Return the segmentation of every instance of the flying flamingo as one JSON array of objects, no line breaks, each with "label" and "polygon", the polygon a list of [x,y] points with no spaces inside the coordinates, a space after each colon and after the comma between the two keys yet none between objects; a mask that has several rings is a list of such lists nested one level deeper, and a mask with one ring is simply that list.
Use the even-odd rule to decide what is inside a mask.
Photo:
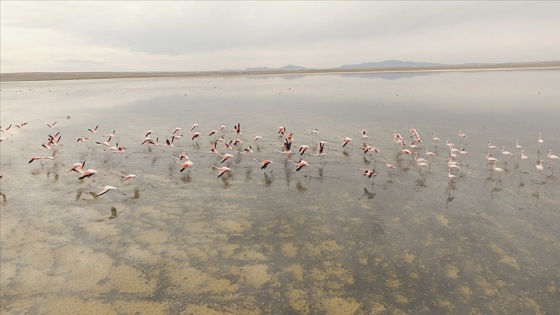
[{"label": "flying flamingo", "polygon": [[323,156],[325,155],[324,150],[324,145],[328,142],[322,141],[321,140],[318,146],[317,151],[316,157],[317,156]]},{"label": "flying flamingo", "polygon": [[212,166],[212,167],[219,170],[218,178],[224,175],[226,172],[231,171],[231,169],[227,167],[220,167],[220,168],[213,165]]},{"label": "flying flamingo", "polygon": [[12,126],[12,125],[11,123],[8,127],[2,128],[0,126],[0,132],[4,132],[3,133],[8,131]]},{"label": "flying flamingo", "polygon": [[369,178],[376,177],[377,175],[374,170],[370,169],[367,169],[359,168],[357,169],[363,171],[363,176],[367,176]]},{"label": "flying flamingo", "polygon": [[112,138],[110,136],[106,141],[102,142],[96,141],[95,143],[99,145],[101,145],[110,146],[110,145],[109,141],[110,142]]},{"label": "flying flamingo", "polygon": [[292,162],[295,166],[296,164],[296,171],[299,171],[304,167],[309,165],[308,162],[302,159],[301,159],[297,162],[299,163],[296,163],[291,160],[288,161]]},{"label": "flying flamingo", "polygon": [[50,128],[55,128],[55,126],[57,122],[55,120],[55,122],[51,124],[47,123],[47,126]]},{"label": "flying flamingo", "polygon": [[79,171],[82,175],[77,179],[82,179],[93,176],[93,175],[97,173],[97,171],[93,169],[89,169],[85,171]]},{"label": "flying flamingo", "polygon": [[182,172],[186,169],[194,164],[192,161],[188,160],[186,160],[182,165],[180,171],[181,172]]},{"label": "flying flamingo", "polygon": [[198,127],[199,125],[196,123],[195,122],[192,126],[191,131],[192,131]]},{"label": "flying flamingo", "polygon": [[[103,186],[105,187],[96,186],[97,188],[101,188],[102,190],[98,193],[95,195],[98,197],[112,190],[119,190],[116,187],[112,186]],[[121,194],[126,195],[122,191]]]},{"label": "flying flamingo", "polygon": [[352,139],[348,137],[346,137],[342,139],[343,143],[343,149],[351,140],[352,142]]},{"label": "flying flamingo", "polygon": [[71,169],[66,172],[70,172],[73,171],[78,172],[82,171],[84,166],[86,162],[87,161],[83,161],[83,162],[74,163],[71,168]]},{"label": "flying flamingo", "polygon": [[120,177],[121,175],[121,182],[123,182],[130,179],[137,178],[137,175],[131,174],[126,175],[119,173],[118,174]]},{"label": "flying flamingo", "polygon": [[29,163],[31,163],[36,160],[41,160],[46,159],[55,160],[55,158],[51,156],[42,156],[38,155],[40,156],[35,156],[30,158],[28,162]]},{"label": "flying flamingo", "polygon": [[255,161],[259,163],[261,163],[261,170],[263,170],[267,168],[271,163],[274,163],[270,160],[266,159],[262,161],[256,160],[258,159],[252,159]]},{"label": "flying flamingo", "polygon": [[308,145],[301,145],[299,149],[300,156],[304,154],[309,147]]},{"label": "flying flamingo", "polygon": [[80,141],[84,142],[88,140],[88,138],[86,137],[79,137],[77,140],[77,142],[81,142]]},{"label": "flying flamingo", "polygon": [[181,130],[181,128],[179,127],[174,128],[174,131],[172,133],[172,134],[176,134],[177,132]]},{"label": "flying flamingo", "polygon": [[220,162],[221,163],[223,163],[230,158],[232,158],[234,155],[226,153],[227,154],[221,155],[219,154],[222,158]]},{"label": "flying flamingo", "polygon": [[97,131],[98,125],[97,125],[93,128],[88,128],[88,132],[89,131],[93,133],[97,133]]},{"label": "flying flamingo", "polygon": [[192,134],[192,136],[191,140],[193,140],[201,135],[201,134],[200,132],[196,132]]}]

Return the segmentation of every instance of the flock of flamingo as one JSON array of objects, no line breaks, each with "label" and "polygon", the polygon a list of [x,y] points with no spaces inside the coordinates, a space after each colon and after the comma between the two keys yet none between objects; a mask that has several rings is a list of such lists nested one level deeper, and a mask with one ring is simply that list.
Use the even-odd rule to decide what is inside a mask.
[{"label": "flock of flamingo", "polygon": [[[255,161],[264,172],[270,171],[275,159],[293,164],[293,171],[298,172],[315,164],[325,163],[325,159],[329,154],[328,146],[339,147],[346,154],[353,149],[354,140],[347,136],[334,141],[320,140],[319,130],[306,131],[312,143],[298,144],[296,149],[292,144],[297,142],[293,133],[288,132],[286,126],[271,130],[270,134],[276,144],[275,148],[263,153],[259,146],[264,136],[255,135],[247,139],[241,131],[241,126],[238,122],[231,129],[223,125],[205,132],[197,123],[188,128],[169,128],[167,135],[161,139],[152,130],[148,130],[140,136],[137,145],[146,147],[150,153],[155,147],[161,147],[165,150],[172,150],[170,162],[177,163],[177,172],[188,172],[197,165],[196,157],[192,159],[187,153],[188,144],[181,144],[187,140],[196,145],[197,151],[207,153],[215,156],[212,168],[216,170],[216,178],[227,178],[235,167],[234,157],[238,155],[247,156],[250,161]],[[437,153],[438,144],[443,141],[433,131],[431,140],[424,141],[418,131],[411,126],[407,137],[393,130],[392,135],[396,150],[394,154],[381,152],[370,140],[367,130],[358,128],[355,135],[360,137],[359,154],[363,154],[365,161],[371,161],[371,168],[357,168],[363,176],[374,180],[381,170],[392,176],[391,171],[397,167],[389,161],[388,155],[397,162],[402,162],[405,158],[409,164],[417,167],[420,176],[424,176],[427,169],[430,169],[435,157],[441,155],[445,158],[449,183],[455,183],[463,165],[468,165],[467,134],[459,130],[457,136],[460,141],[459,148],[447,138],[445,144],[445,153],[439,154],[430,151],[429,146],[433,146]],[[495,146],[489,139],[486,155],[488,170],[496,174],[496,184],[501,183],[503,174],[507,172],[508,160],[525,161],[529,158],[520,144],[516,140],[516,153],[508,152],[504,146]],[[107,133],[100,133],[97,126],[83,129],[83,134],[64,140],[94,146],[108,153],[125,154],[128,150],[113,139],[118,138],[117,130],[113,129]],[[62,134],[56,121],[44,126],[50,130],[43,141],[37,143],[36,151],[43,150],[42,154],[35,154],[27,159],[28,163],[39,161],[43,166],[46,160],[55,160],[62,138]],[[63,165],[70,165],[66,173],[76,173],[80,182],[96,176],[97,170],[86,167],[86,160],[73,163],[63,162]],[[10,134],[27,127],[27,122],[0,128],[2,135],[0,142],[13,142],[8,138]],[[535,168],[539,175],[544,169],[544,162],[541,158],[540,148],[544,143],[541,132],[536,142],[538,146],[538,159]],[[118,189],[115,185],[97,186],[100,190],[95,196],[101,196]],[[125,174],[117,173],[121,182],[141,178],[135,174]],[[550,149],[545,157],[553,163],[551,169],[554,173],[554,164],[559,158]],[[499,159],[495,154],[500,154],[506,168],[498,167]],[[379,170],[377,163],[378,158],[382,158],[384,162]],[[200,146],[199,141],[208,142],[208,149]],[[259,147],[258,153],[253,152],[253,146]],[[89,137],[96,137],[90,141]]]}]

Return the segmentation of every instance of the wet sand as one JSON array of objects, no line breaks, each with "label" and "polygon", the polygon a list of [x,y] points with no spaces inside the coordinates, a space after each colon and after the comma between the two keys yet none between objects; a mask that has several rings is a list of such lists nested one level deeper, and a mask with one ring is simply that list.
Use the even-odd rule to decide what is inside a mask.
[{"label": "wet sand", "polygon": [[[499,314],[508,313],[553,314],[559,307],[559,181],[548,163],[545,173],[538,175],[533,167],[538,153],[558,146],[555,106],[558,94],[550,72],[527,71],[518,74],[458,73],[391,80],[376,78],[317,76],[291,81],[279,78],[248,78],[166,79],[10,83],[2,86],[2,126],[29,119],[25,129],[10,131],[2,143],[1,216],[1,312],[9,314],[31,313],[52,314],[272,314]],[[421,176],[412,158],[398,155],[390,134],[393,128],[405,134],[412,123],[428,140],[433,131],[458,143],[457,126],[469,133],[467,144],[470,156],[461,158],[463,170],[454,184],[447,181],[446,146],[441,142],[429,171]],[[262,143],[253,146],[255,159],[272,158],[275,164],[264,172],[246,155],[237,153],[231,164],[232,174],[219,179],[211,165],[219,165],[219,157],[208,152],[210,140],[190,141],[188,130],[194,121],[206,130],[220,125],[241,122],[245,144],[257,133],[263,136]],[[275,129],[282,124],[294,132],[296,144],[317,142],[307,131],[318,128],[321,138],[329,140],[327,157],[308,157],[311,167],[298,173],[284,155],[272,150],[282,148]],[[515,135],[531,157],[525,164],[510,162],[501,182],[488,169],[485,158],[488,137],[514,151]],[[54,153],[57,160],[28,163],[28,156],[47,152],[39,146],[53,130],[45,126],[55,120],[64,140]],[[176,125],[187,131],[174,148],[139,145],[148,127],[164,138]],[[381,158],[375,163],[362,153],[358,125],[368,129],[371,141],[398,167],[389,175]],[[115,140],[127,147],[127,154],[109,154],[91,142],[102,139],[86,131],[97,124],[104,135],[116,128]],[[89,179],[77,180],[77,174],[66,172],[72,163],[84,160],[101,173]],[[186,150],[195,164],[193,169],[181,173],[172,157]],[[549,109],[552,117],[529,116],[522,105],[530,103],[533,109]],[[376,167],[378,174],[374,185],[358,171],[358,167]],[[114,191],[96,198],[97,186],[115,184],[124,195]],[[120,183],[118,172],[139,174],[140,180]],[[343,149],[337,135],[353,135],[354,144]],[[538,147],[535,139],[542,130],[546,145]],[[89,135],[88,143],[76,143],[75,136]],[[494,111],[505,114],[504,121],[492,119]],[[269,106],[266,112],[254,111],[264,103]],[[464,105],[481,104],[469,112]],[[434,117],[421,116],[427,107]],[[424,143],[435,151],[433,141]],[[122,123],[125,116],[133,123]]]}]

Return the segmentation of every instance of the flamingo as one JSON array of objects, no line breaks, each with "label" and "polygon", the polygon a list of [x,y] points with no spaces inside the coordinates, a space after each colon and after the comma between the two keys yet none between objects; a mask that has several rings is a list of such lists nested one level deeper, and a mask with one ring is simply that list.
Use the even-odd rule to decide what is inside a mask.
[{"label": "flamingo", "polygon": [[489,163],[495,162],[499,161],[497,159],[491,156],[490,157],[490,152],[488,149],[487,153],[487,157],[486,157]]},{"label": "flamingo", "polygon": [[252,159],[255,161],[259,163],[261,163],[261,170],[262,170],[266,169],[269,165],[273,163],[273,161],[266,159],[262,161],[256,160],[258,159]]},{"label": "flamingo", "polygon": [[539,145],[543,143],[544,142],[542,138],[542,134],[540,132],[539,135],[539,139],[537,140]]},{"label": "flamingo", "polygon": [[464,133],[460,131],[459,131],[458,135],[460,136],[458,137],[467,138],[469,137]]},{"label": "flamingo", "polygon": [[427,155],[431,157],[436,156],[436,154],[430,151],[428,151],[428,147],[424,148],[426,149],[426,155]]},{"label": "flamingo", "polygon": [[316,156],[323,156],[325,155],[324,150],[324,145],[328,142],[324,141],[320,141],[319,146],[318,144],[317,152]]},{"label": "flamingo", "polygon": [[2,128],[0,126],[0,132],[3,132],[4,133],[8,131],[12,126],[12,125],[11,123],[8,127]]},{"label": "flamingo", "polygon": [[218,178],[223,176],[226,172],[231,171],[231,169],[227,167],[220,167],[220,168],[213,165],[212,166],[212,167],[219,170]]},{"label": "flamingo", "polygon": [[362,139],[365,140],[369,139],[369,137],[367,135],[367,130],[363,129],[361,129],[360,132],[362,136]]},{"label": "flamingo", "polygon": [[130,179],[137,178],[137,175],[131,174],[126,175],[119,173],[118,174],[120,177],[121,175],[121,182],[123,182]]},{"label": "flamingo", "polygon": [[539,160],[538,165],[537,163],[536,167],[537,170],[540,174],[541,170],[542,172],[544,168],[543,164],[543,160]]},{"label": "flamingo", "polygon": [[308,145],[301,145],[299,149],[300,156],[302,156],[306,151],[309,147]]},{"label": "flamingo", "polygon": [[451,173],[451,169],[448,169],[448,178],[449,178],[451,182],[455,182],[456,180],[456,175],[455,175]]},{"label": "flamingo", "polygon": [[[97,188],[101,188],[102,190],[98,193],[95,195],[98,197],[112,190],[119,190],[116,187],[107,185],[109,186],[99,187],[101,186],[96,186]],[[127,195],[125,194],[121,192],[123,195]]]},{"label": "flamingo", "polygon": [[227,154],[221,155],[219,154],[222,158],[220,162],[221,163],[223,163],[230,158],[232,158],[234,155],[226,153]]},{"label": "flamingo", "polygon": [[524,154],[524,150],[522,150],[521,153],[521,160],[527,160],[528,158],[529,157]]},{"label": "flamingo", "polygon": [[194,164],[192,161],[188,160],[186,160],[182,165],[180,171],[181,172],[182,172],[186,169]]},{"label": "flamingo", "polygon": [[438,137],[436,137],[436,133],[434,131],[432,134],[432,138],[434,142],[434,143],[439,142],[442,140]]},{"label": "flamingo", "polygon": [[93,169],[89,169],[85,171],[79,171],[82,175],[77,179],[82,179],[93,176],[93,175],[97,173],[97,171]]},{"label": "flamingo", "polygon": [[395,167],[395,166],[389,163],[388,162],[386,157],[383,157],[385,161],[386,167],[389,171],[389,176],[391,176],[391,169],[394,169]]},{"label": "flamingo", "polygon": [[488,140],[488,149],[498,149],[498,147],[493,145],[491,145],[491,140]]},{"label": "flamingo", "polygon": [[501,151],[503,155],[508,156],[506,157],[512,156],[514,155],[510,152],[509,151],[505,151],[505,146],[502,146],[502,151]]},{"label": "flamingo", "polygon": [[192,134],[192,136],[191,140],[193,140],[201,135],[201,134],[200,132],[196,132]]},{"label": "flamingo", "polygon": [[89,131],[93,133],[97,133],[97,131],[98,125],[97,125],[93,128],[88,128],[88,132]]},{"label": "flamingo", "polygon": [[502,177],[504,172],[507,172],[503,169],[498,167],[496,167],[496,163],[498,162],[494,162],[492,165],[492,170],[495,172],[499,173],[500,175],[499,181],[501,182]]},{"label": "flamingo", "polygon": [[110,136],[106,141],[102,142],[96,141],[95,143],[99,145],[111,146],[110,145],[110,143],[109,143],[112,138]]},{"label": "flamingo", "polygon": [[521,149],[522,147],[523,146],[519,145],[519,140],[516,140],[516,147],[517,149]]},{"label": "flamingo", "polygon": [[552,150],[548,150],[548,152],[547,157],[552,160],[559,160],[559,157],[555,155],[552,154]]},{"label": "flamingo", "polygon": [[377,175],[374,170],[368,169],[359,168],[357,169],[363,171],[363,176],[367,176],[369,178],[376,177]]},{"label": "flamingo", "polygon": [[294,161],[288,160],[291,161],[295,166],[296,164],[296,171],[300,171],[302,168],[309,165],[308,162],[302,159],[301,159],[297,162],[299,163],[292,162]]},{"label": "flamingo", "polygon": [[74,163],[71,168],[71,169],[66,172],[70,172],[73,171],[78,172],[82,171],[84,166],[86,162],[87,161],[83,161],[83,162]]},{"label": "flamingo", "polygon": [[31,163],[36,160],[41,160],[46,159],[55,160],[55,158],[51,156],[42,156],[38,155],[38,156],[31,157],[28,162],[29,163]]}]

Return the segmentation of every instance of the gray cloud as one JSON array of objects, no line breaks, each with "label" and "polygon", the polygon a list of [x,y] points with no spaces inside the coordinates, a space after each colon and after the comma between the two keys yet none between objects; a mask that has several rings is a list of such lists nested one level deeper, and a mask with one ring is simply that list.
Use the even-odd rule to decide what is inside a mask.
[{"label": "gray cloud", "polygon": [[[560,29],[560,4],[554,2],[297,2],[173,2],[2,2],[2,54],[13,61],[17,50],[19,55],[28,50],[34,36],[41,36],[43,41],[50,39],[48,47],[38,47],[38,52],[45,48],[45,62],[59,60],[90,60],[110,67],[121,63],[117,58],[129,59],[130,65],[161,61],[161,67],[170,67],[173,63],[168,57],[176,58],[177,63],[221,68],[255,66],[259,65],[280,66],[290,63],[313,67],[332,67],[347,63],[397,59],[453,63],[468,62],[524,61],[554,59],[560,54],[560,40],[552,29]],[[61,58],[49,58],[57,49],[61,50]],[[88,48],[92,55],[85,58],[79,56]]]}]

